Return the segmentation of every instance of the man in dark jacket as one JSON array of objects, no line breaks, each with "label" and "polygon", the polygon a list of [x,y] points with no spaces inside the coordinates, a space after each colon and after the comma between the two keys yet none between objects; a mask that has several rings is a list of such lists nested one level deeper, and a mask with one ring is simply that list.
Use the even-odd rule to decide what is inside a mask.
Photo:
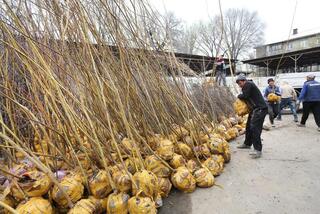
[{"label": "man in dark jacket", "polygon": [[268,81],[268,85],[265,90],[264,93],[264,97],[267,102],[269,118],[271,124],[274,128],[274,120],[277,116],[279,113],[280,109],[280,105],[279,101],[273,102],[272,100],[272,102],[268,100],[268,95],[271,93],[273,93],[277,95],[277,96],[281,96],[280,88],[279,87],[275,85],[275,82],[273,78],[269,78]]},{"label": "man in dark jacket", "polygon": [[250,149],[252,144],[254,148],[254,152],[250,154],[254,158],[260,158],[262,153],[261,133],[262,133],[263,124],[265,117],[268,112],[268,108],[260,91],[256,85],[252,81],[248,81],[244,75],[239,75],[236,81],[240,88],[242,89],[242,93],[238,95],[238,98],[246,102],[249,107],[250,111],[246,127],[246,134],[244,143],[237,148],[244,149]]},{"label": "man in dark jacket", "polygon": [[320,83],[316,81],[315,80],[315,75],[311,74],[307,76],[307,80],[304,84],[300,95],[298,99],[303,102],[303,116],[302,116],[300,124],[297,125],[300,127],[305,127],[306,122],[308,118],[310,110],[313,112],[315,121],[318,127],[318,131],[320,131]]},{"label": "man in dark jacket", "polygon": [[226,74],[225,63],[223,57],[223,55],[220,55],[217,59],[216,63],[215,61],[216,69],[216,78],[215,80],[217,84],[221,86],[221,85],[226,86],[227,86],[226,79]]}]

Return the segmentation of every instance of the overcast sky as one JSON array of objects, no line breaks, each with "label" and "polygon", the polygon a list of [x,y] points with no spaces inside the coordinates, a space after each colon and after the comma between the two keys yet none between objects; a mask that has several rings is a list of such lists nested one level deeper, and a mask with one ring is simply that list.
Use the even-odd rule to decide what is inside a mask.
[{"label": "overcast sky", "polygon": [[[268,43],[288,39],[292,19],[293,17],[296,0],[221,0],[223,10],[230,8],[245,8],[251,11],[257,11],[260,18],[266,25],[265,32],[265,42]],[[209,16],[212,16],[219,13],[219,7],[218,0],[150,0],[153,5],[161,12],[168,11],[173,11],[176,15],[187,23],[191,24],[200,20],[207,20]],[[320,32],[320,0],[298,0],[297,8],[294,20],[293,28],[298,28],[299,33],[304,34]]]}]

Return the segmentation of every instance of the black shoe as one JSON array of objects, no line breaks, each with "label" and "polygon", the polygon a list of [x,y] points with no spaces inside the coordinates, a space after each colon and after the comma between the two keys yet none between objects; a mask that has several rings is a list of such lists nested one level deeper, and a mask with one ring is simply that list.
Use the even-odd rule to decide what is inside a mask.
[{"label": "black shoe", "polygon": [[251,147],[251,146],[244,144],[242,144],[236,147],[239,149],[250,149]]}]

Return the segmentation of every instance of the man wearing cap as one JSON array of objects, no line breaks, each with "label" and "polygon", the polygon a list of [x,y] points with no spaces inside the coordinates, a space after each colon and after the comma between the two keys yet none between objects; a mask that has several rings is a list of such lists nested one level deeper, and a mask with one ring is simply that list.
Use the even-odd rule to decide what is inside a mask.
[{"label": "man wearing cap", "polygon": [[268,108],[269,119],[272,126],[274,127],[274,118],[276,118],[279,113],[280,109],[280,105],[279,101],[269,101],[268,99],[268,95],[271,93],[273,93],[277,95],[277,96],[281,96],[280,88],[279,87],[275,85],[275,82],[273,78],[269,78],[268,81],[268,85],[265,90],[264,93],[264,97],[267,102]]},{"label": "man wearing cap", "polygon": [[303,116],[302,116],[300,124],[297,125],[300,127],[305,127],[305,125],[309,115],[310,110],[311,111],[313,112],[315,121],[318,127],[318,131],[320,131],[320,83],[316,81],[315,80],[315,75],[311,74],[307,75],[307,80],[304,84],[302,90],[298,99],[303,102]]},{"label": "man wearing cap", "polygon": [[280,108],[279,113],[277,119],[280,120],[281,120],[281,112],[284,107],[289,106],[290,109],[294,117],[294,122],[298,122],[298,118],[296,110],[295,104],[297,97],[297,95],[294,88],[290,85],[289,84],[288,82],[284,81],[280,87],[281,91],[281,95]]},{"label": "man wearing cap", "polygon": [[215,62],[216,66],[216,83],[218,83],[218,85],[222,85],[223,83],[223,86],[227,86],[226,79],[226,72],[225,65],[223,57],[223,55],[220,55],[217,59],[216,64]]},{"label": "man wearing cap", "polygon": [[244,75],[239,75],[236,81],[238,85],[242,90],[242,93],[238,95],[238,98],[246,102],[250,110],[247,122],[246,129],[245,142],[237,148],[244,149],[250,149],[252,144],[255,150],[250,154],[252,158],[260,158],[262,153],[261,132],[262,132],[263,124],[266,115],[268,111],[267,106],[260,91],[256,85],[252,81],[248,81]]}]

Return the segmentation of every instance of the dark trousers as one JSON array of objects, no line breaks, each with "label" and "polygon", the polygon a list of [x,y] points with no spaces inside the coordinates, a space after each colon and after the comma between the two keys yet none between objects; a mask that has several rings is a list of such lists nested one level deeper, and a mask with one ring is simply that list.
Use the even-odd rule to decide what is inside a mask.
[{"label": "dark trousers", "polygon": [[255,150],[261,151],[262,150],[261,137],[262,130],[265,117],[266,116],[268,112],[267,108],[263,109],[255,109],[249,114],[247,123],[246,128],[246,133],[244,145],[245,144],[249,146],[253,145]]},{"label": "dark trousers", "polygon": [[279,113],[280,109],[280,107],[279,103],[269,103],[268,101],[267,106],[268,104],[268,109],[269,119],[271,124],[274,124],[274,118],[276,118]]},{"label": "dark trousers", "polygon": [[315,121],[318,127],[320,127],[320,101],[316,101],[312,102],[303,102],[303,115],[301,119],[301,124],[305,124],[308,118],[310,111],[312,111],[314,116]]},{"label": "dark trousers", "polygon": [[289,106],[289,107],[291,111],[294,116],[295,119],[299,118],[297,117],[296,108],[294,102],[293,103],[292,98],[281,98],[280,107],[279,113],[278,115],[278,119],[281,119],[281,112],[284,107]]}]

